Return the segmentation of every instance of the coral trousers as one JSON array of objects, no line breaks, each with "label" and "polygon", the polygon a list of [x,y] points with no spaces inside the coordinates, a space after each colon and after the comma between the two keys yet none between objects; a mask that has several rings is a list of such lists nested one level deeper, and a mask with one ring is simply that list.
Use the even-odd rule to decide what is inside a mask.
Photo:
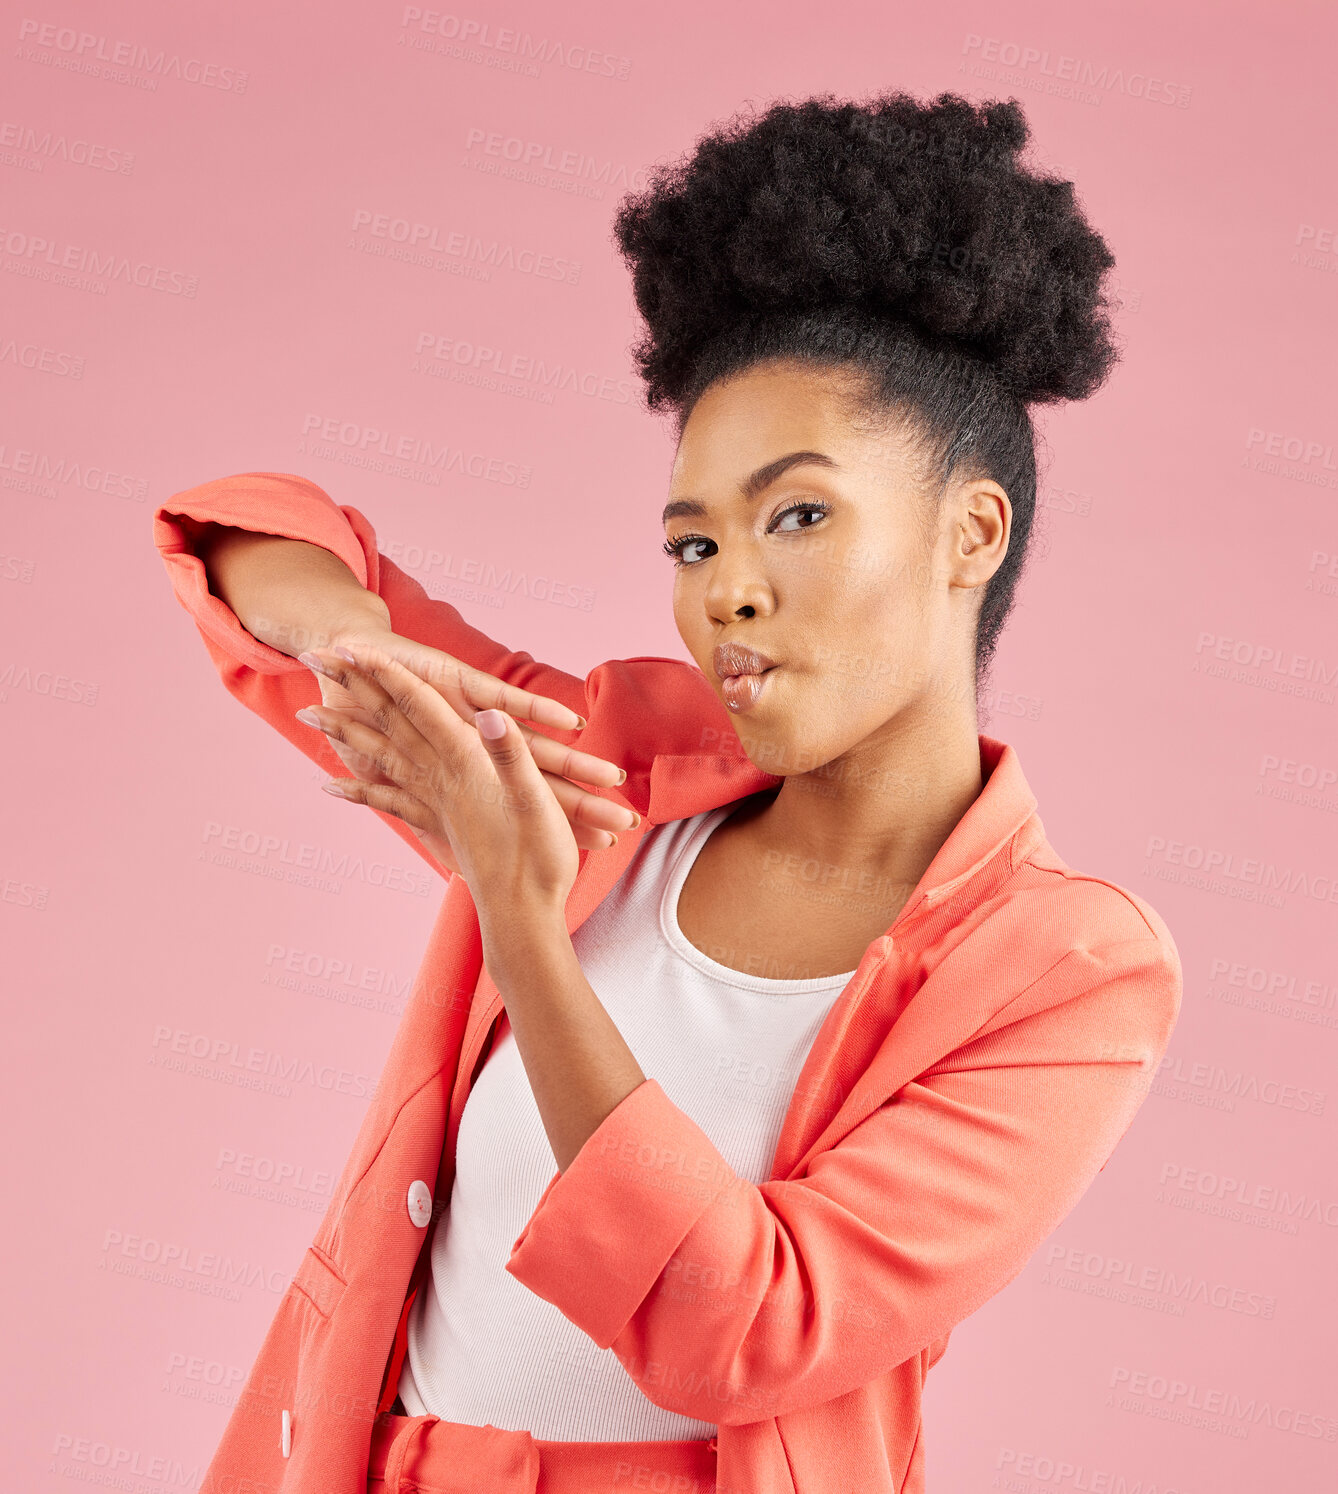
[{"label": "coral trousers", "polygon": [[638,1489],[663,1494],[716,1494],[716,1439],[625,1442],[541,1441],[527,1432],[450,1422],[430,1415],[410,1416],[385,1413],[373,1425],[368,1476],[368,1494],[631,1494]]}]

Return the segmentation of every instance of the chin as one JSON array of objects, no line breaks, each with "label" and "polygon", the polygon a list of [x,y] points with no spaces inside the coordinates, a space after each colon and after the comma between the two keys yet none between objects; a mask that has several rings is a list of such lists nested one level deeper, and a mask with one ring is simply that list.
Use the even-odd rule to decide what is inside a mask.
[{"label": "chin", "polygon": [[828,759],[816,746],[786,732],[782,722],[778,730],[762,731],[753,720],[734,716],[733,723],[744,754],[762,772],[781,777],[812,772]]}]

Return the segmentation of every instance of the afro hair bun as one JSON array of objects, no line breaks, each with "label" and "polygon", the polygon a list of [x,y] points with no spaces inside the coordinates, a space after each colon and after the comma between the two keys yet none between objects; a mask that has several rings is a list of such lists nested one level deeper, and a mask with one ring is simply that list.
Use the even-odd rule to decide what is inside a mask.
[{"label": "afro hair bun", "polygon": [[976,104],[950,92],[924,104],[898,90],[859,105],[823,95],[801,102],[775,104],[759,117],[747,110],[703,138],[684,160],[654,167],[645,187],[621,200],[613,238],[632,271],[633,292],[646,329],[633,351],[651,409],[683,400],[701,349],[741,317],[840,308],[906,325],[930,344],[946,345],[988,366],[1003,388],[1026,404],[1084,398],[1100,385],[1117,357],[1100,280],[1116,261],[1102,238],[1083,218],[1069,181],[1030,172],[1017,162],[1030,130],[1017,101]]}]

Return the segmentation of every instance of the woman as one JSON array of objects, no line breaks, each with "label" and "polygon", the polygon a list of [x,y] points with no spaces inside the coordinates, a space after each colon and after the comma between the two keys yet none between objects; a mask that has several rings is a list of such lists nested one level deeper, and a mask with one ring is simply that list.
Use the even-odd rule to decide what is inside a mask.
[{"label": "woman", "polygon": [[1019,105],[891,94],[860,106],[823,97],[731,123],[621,206],[616,225],[647,331],[635,350],[651,409],[675,415],[678,443],[664,516],[678,630],[693,660],[610,659],[581,680],[487,639],[381,555],[366,518],[292,474],[242,473],[179,494],[157,514],[156,540],[228,689],[330,771],[346,799],[372,808],[447,879],[425,964],[336,1196],[272,1324],[204,1488],[570,1490],[621,1486],[815,1494],[923,1489],[920,1391],[952,1328],[1008,1283],[1083,1194],[1135,1115],[1179,1012],[1180,964],[1170,932],[1148,903],[1108,880],[1074,871],[1050,848],[1014,749],[977,731],[977,701],[1025,559],[1037,488],[1029,404],[1090,395],[1115,360],[1100,282],[1113,257],[1076,208],[1071,184],[1027,173],[1017,159],[1029,133]]}]

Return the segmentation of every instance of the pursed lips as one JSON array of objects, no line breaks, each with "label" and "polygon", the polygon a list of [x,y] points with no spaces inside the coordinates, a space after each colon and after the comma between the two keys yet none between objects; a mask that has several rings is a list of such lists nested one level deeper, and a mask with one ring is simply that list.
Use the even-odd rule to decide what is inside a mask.
[{"label": "pursed lips", "polygon": [[717,645],[713,653],[713,665],[718,676],[722,681],[744,675],[760,675],[776,667],[776,661],[757,650],[737,642],[729,642]]},{"label": "pursed lips", "polygon": [[737,713],[751,710],[757,703],[763,690],[766,677],[780,666],[773,659],[757,650],[737,642],[718,644],[713,653],[713,663],[717,674],[721,680],[721,690],[728,708]]}]

